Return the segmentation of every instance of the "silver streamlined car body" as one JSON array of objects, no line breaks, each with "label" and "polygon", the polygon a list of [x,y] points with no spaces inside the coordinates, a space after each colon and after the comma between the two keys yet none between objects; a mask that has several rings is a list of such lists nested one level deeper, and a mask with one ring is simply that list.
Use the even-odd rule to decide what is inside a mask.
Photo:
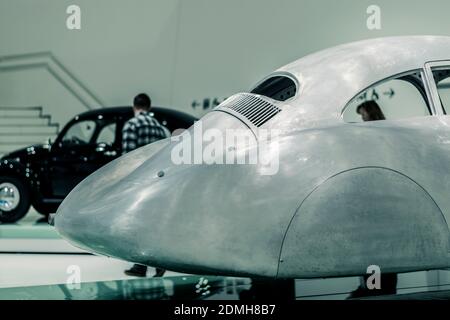
[{"label": "silver streamlined car body", "polygon": [[[264,140],[259,133],[261,129],[277,129],[280,133],[265,147],[266,157],[279,157],[279,169],[275,175],[262,175],[262,165],[173,164],[173,149],[179,142],[167,139],[144,147],[122,157],[96,172],[76,187],[59,208],[54,224],[60,234],[74,244],[91,252],[181,272],[281,278],[307,278],[360,275],[366,273],[368,266],[377,264],[385,274],[449,267],[450,175],[450,119],[446,115],[433,78],[433,66],[450,59],[450,37],[418,36],[376,39],[347,44],[312,54],[282,68],[261,81],[251,92],[234,95],[195,124],[219,130],[239,129],[253,133],[250,148],[258,147]],[[358,123],[345,121],[345,109],[369,88],[387,79],[403,77],[406,72],[409,80],[420,91],[429,114],[399,119]]]}]

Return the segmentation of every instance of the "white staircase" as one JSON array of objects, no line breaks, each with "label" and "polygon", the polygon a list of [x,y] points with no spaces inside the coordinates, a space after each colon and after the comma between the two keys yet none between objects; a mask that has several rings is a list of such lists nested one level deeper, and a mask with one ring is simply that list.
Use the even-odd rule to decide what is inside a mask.
[{"label": "white staircase", "polygon": [[0,156],[15,150],[35,144],[45,143],[50,137],[53,141],[59,132],[59,124],[52,122],[50,115],[44,115],[42,107],[0,107]]},{"label": "white staircase", "polygon": [[[59,131],[59,124],[52,122],[51,116],[43,114],[42,107],[0,107],[0,156],[20,148],[39,143],[44,143],[50,138],[54,139]],[[77,113],[107,105],[63,63],[51,52],[33,52],[29,53],[0,56],[0,73],[10,73],[44,69],[67,91],[81,103],[79,105],[82,110],[77,110]],[[47,110],[52,111],[53,119],[61,119],[58,121],[64,121],[61,112],[55,113],[50,104]],[[28,97],[32,101],[33,97]]]}]

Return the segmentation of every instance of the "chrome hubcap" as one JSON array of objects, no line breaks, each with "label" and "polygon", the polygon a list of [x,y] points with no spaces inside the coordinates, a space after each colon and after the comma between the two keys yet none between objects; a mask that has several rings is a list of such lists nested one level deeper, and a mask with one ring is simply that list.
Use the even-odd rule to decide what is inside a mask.
[{"label": "chrome hubcap", "polygon": [[0,211],[7,212],[9,212],[15,210],[19,204],[20,200],[20,194],[18,189],[15,185],[11,183],[6,182],[0,184]]}]

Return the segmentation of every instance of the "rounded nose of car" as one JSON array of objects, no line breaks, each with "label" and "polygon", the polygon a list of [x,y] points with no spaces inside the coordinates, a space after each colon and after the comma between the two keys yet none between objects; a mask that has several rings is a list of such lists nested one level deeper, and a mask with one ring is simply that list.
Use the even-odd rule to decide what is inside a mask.
[{"label": "rounded nose of car", "polygon": [[[158,181],[161,175],[156,167],[157,161],[153,161],[153,156],[168,144],[169,140],[163,140],[130,153],[110,163],[81,182],[67,197],[59,208],[54,218],[54,224],[57,231],[65,238],[77,246],[91,252],[95,252],[113,256],[119,256],[123,254],[122,250],[128,253],[137,248],[139,242],[135,232],[142,224],[142,217],[143,211],[149,211],[142,208],[142,201],[156,195],[158,191]],[[146,162],[150,162],[143,168],[139,168]],[[116,243],[111,246],[111,241]]]},{"label": "rounded nose of car", "polygon": [[[259,170],[259,166],[222,165],[216,164],[179,163],[174,154],[178,156],[179,147],[196,128],[191,129],[178,141],[173,141],[148,157],[151,149],[126,155],[87,178],[70,194],[60,207],[55,218],[55,227],[61,235],[76,245],[89,251],[141,264],[189,273],[247,275],[249,269],[258,275],[275,275],[279,250],[279,240],[267,250],[266,243],[274,243],[265,231],[272,225],[271,220],[278,221],[277,215],[261,222],[260,227],[249,230],[245,226],[252,225],[266,203],[263,198],[250,209],[242,209],[242,200],[246,197],[242,190],[253,183],[245,177]],[[222,119],[221,123],[245,129],[245,125],[231,116],[220,117],[221,112],[208,118],[212,121],[203,121],[204,128],[211,127],[218,128],[216,120]],[[254,239],[255,244],[261,244],[266,250],[254,250],[252,245],[246,245],[249,239]],[[147,155],[148,159],[135,161],[142,154]],[[238,148],[236,154],[242,155],[243,149]],[[254,139],[249,148],[256,147]],[[237,187],[230,189],[231,184]],[[194,143],[190,146],[199,146]]]}]

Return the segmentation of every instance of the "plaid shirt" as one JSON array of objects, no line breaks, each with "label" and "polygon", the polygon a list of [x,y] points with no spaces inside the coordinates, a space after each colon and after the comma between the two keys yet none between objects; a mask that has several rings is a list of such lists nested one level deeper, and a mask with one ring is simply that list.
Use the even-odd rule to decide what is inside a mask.
[{"label": "plaid shirt", "polygon": [[149,112],[141,112],[137,115],[126,122],[122,131],[122,153],[124,154],[134,150],[143,146],[168,137],[170,136],[168,129],[161,125],[155,118],[151,116]]}]

